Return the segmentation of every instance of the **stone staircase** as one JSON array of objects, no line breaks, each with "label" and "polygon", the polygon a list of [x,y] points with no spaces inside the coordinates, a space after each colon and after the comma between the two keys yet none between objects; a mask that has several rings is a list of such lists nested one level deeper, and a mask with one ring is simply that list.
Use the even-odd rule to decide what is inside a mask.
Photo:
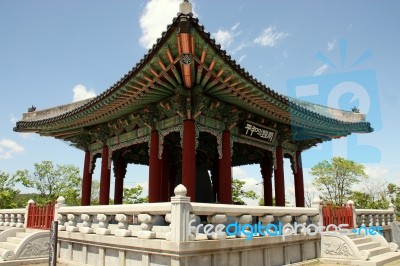
[{"label": "stone staircase", "polygon": [[384,237],[378,234],[374,235],[353,234],[343,235],[331,233],[332,234],[323,234],[321,237],[321,256],[320,261],[324,263],[331,264],[356,265],[365,266],[380,266],[396,260],[400,260],[400,252],[398,252],[398,246],[394,243],[388,243]]},{"label": "stone staircase", "polygon": [[0,233],[0,262],[5,261],[20,260],[25,259],[40,258],[44,258],[48,257],[49,253],[50,234],[49,231],[39,230],[33,230],[27,231],[23,228],[10,228]]}]

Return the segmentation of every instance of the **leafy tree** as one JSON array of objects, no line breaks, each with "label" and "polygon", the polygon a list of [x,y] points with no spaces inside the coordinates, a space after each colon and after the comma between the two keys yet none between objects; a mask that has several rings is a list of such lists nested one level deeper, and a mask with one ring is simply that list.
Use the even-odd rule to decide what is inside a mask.
[{"label": "leafy tree", "polygon": [[19,190],[15,190],[15,179],[14,177],[9,175],[8,173],[0,171],[0,209],[4,209],[20,207],[15,200],[15,197],[19,194]]},{"label": "leafy tree", "polygon": [[246,182],[241,180],[235,179],[233,179],[232,182],[232,191],[233,201],[235,204],[244,205],[245,205],[245,201],[244,203],[243,198],[256,199],[258,198],[255,192],[253,191],[245,191],[243,188]]},{"label": "leafy tree", "polygon": [[143,187],[139,185],[135,186],[137,187],[129,188],[124,188],[123,193],[124,193],[123,202],[125,204],[146,203],[148,202],[148,197],[141,197],[141,195],[143,191]]},{"label": "leafy tree", "polygon": [[100,186],[100,182],[97,180],[92,180],[91,191],[91,205],[99,205],[99,198]]},{"label": "leafy tree", "polygon": [[42,163],[35,163],[33,173],[31,173],[27,170],[21,170],[17,171],[16,176],[17,176],[16,181],[21,182],[26,187],[35,189],[38,191],[39,195],[36,201],[40,204],[46,203],[48,201],[54,202],[59,196],[65,197],[67,205],[78,205],[80,204],[78,196],[79,196],[81,180],[78,167],[71,165],[56,165],[55,167],[51,161],[42,161]]},{"label": "leafy tree", "polygon": [[312,167],[310,172],[314,177],[313,184],[322,194],[323,200],[329,201],[333,204],[340,205],[344,203],[351,193],[351,187],[355,184],[360,182],[360,180],[368,177],[365,173],[364,166],[353,161],[340,157],[333,157],[330,163],[325,160]]},{"label": "leafy tree", "polygon": [[354,201],[354,203],[357,208],[368,209],[387,209],[389,204],[387,197],[388,193],[386,192],[388,191],[387,187],[387,183],[385,180],[377,178],[367,178],[363,180],[363,181],[360,187],[360,191],[352,191],[350,198]]},{"label": "leafy tree", "polygon": [[396,216],[399,217],[400,215],[400,187],[392,183],[389,183],[387,187],[388,197],[391,203],[393,203],[395,207]]}]

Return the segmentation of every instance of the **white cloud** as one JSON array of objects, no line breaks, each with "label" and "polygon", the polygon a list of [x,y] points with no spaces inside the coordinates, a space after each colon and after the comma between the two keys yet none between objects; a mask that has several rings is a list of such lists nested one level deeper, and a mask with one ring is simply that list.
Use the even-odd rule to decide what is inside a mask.
[{"label": "white cloud", "polygon": [[262,46],[269,47],[275,47],[279,41],[280,41],[286,38],[290,34],[283,32],[276,32],[274,27],[271,26],[267,28],[255,39],[254,38],[254,43],[258,44]]},{"label": "white cloud", "polygon": [[283,54],[282,55],[284,59],[288,58],[289,56],[289,54],[287,50],[284,50]]},{"label": "white cloud", "polygon": [[18,144],[12,140],[6,139],[1,139],[0,142],[0,160],[2,160],[12,158],[12,156],[13,154],[22,153],[24,152],[24,147]]},{"label": "white cloud", "polygon": [[183,1],[179,0],[152,0],[148,1],[142,14],[139,21],[142,32],[142,34],[139,40],[140,44],[145,48],[150,49],[157,39],[161,37],[161,33],[166,30],[166,25],[171,24],[173,19],[179,11],[179,4]]},{"label": "white cloud", "polygon": [[318,76],[323,74],[328,69],[328,65],[327,64],[323,64],[323,65],[316,70],[315,69],[314,76]]},{"label": "white cloud", "polygon": [[72,89],[73,91],[73,102],[77,102],[78,101],[83,100],[94,97],[97,95],[93,89],[88,89],[84,86],[80,84],[78,84]]},{"label": "white cloud", "polygon": [[[235,40],[235,36],[236,37],[241,34],[241,31],[237,31],[238,27],[239,27],[240,23],[237,23],[228,30],[224,30],[220,29],[216,32],[214,33],[212,33],[213,38],[215,38],[216,42],[220,44],[223,50],[224,49],[228,49]],[[242,45],[237,46],[243,46],[239,49],[241,49],[245,46]],[[235,51],[238,51],[236,47]]]},{"label": "white cloud", "polygon": [[247,55],[243,55],[239,58],[238,62],[240,63],[245,59]]},{"label": "white cloud", "polygon": [[331,40],[333,41],[328,41],[327,44],[327,51],[331,51],[335,49],[336,43],[336,39]]},{"label": "white cloud", "polygon": [[377,165],[375,166],[366,166],[365,169],[366,174],[371,178],[382,178],[386,177],[389,172],[389,170],[383,166],[381,165]]}]

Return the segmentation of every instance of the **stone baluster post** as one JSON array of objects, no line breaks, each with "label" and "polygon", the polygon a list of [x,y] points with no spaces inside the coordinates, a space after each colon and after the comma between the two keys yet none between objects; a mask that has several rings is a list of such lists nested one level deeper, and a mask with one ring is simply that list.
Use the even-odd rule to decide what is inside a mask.
[{"label": "stone baluster post", "polygon": [[88,214],[81,214],[82,223],[82,227],[78,230],[82,233],[85,234],[90,234],[94,233],[94,231],[92,227],[92,216]]},{"label": "stone baluster post", "polygon": [[[278,216],[278,220],[282,223],[282,228],[287,224],[291,223],[293,218],[291,215],[284,215],[279,217]],[[287,228],[286,227],[285,232],[280,232],[283,234],[289,235],[289,233],[291,229]]]},{"label": "stone baluster post", "polygon": [[0,226],[3,226],[4,224],[4,214],[0,214]]},{"label": "stone baluster post", "polygon": [[109,219],[110,219],[109,215],[102,214],[98,214],[97,216],[97,220],[99,221],[98,227],[96,230],[96,234],[99,235],[107,235],[111,234],[111,230],[108,228],[109,224]]},{"label": "stone baluster post", "polygon": [[370,214],[368,216],[368,220],[369,224],[368,222],[368,227],[374,226],[374,223],[373,216],[374,215]]},{"label": "stone baluster post", "polygon": [[68,225],[66,227],[66,231],[69,232],[75,232],[79,231],[79,228],[77,226],[77,219],[76,215],[72,214],[68,214],[67,217],[68,221]]},{"label": "stone baluster post", "polygon": [[364,214],[362,214],[361,217],[361,226],[364,227],[366,226],[366,218]]},{"label": "stone baluster post", "polygon": [[153,231],[152,230],[155,217],[154,215],[146,214],[139,214],[138,217],[139,222],[141,222],[141,226],[140,224],[141,230],[138,234],[138,238],[145,239],[151,239],[156,237],[156,233]]},{"label": "stone baluster post", "polygon": [[386,225],[385,214],[382,214],[381,217],[381,225],[384,226]]},{"label": "stone baluster post", "polygon": [[390,203],[388,209],[388,211],[389,209],[392,213],[387,216],[391,218],[388,219],[388,223],[386,224],[390,225],[394,220],[395,222],[395,207],[393,203]]},{"label": "stone baluster post", "polygon": [[223,225],[227,220],[227,216],[224,214],[217,214],[213,215],[209,215],[206,220],[213,225],[213,230],[208,229],[212,226],[208,225],[204,225],[204,232],[207,236],[208,239],[217,240],[219,240],[226,239],[225,226]]},{"label": "stone baluster post", "polygon": [[17,217],[17,222],[16,227],[21,228],[23,228],[24,224],[24,214],[18,214]]},{"label": "stone baluster post", "polygon": [[126,237],[131,236],[131,231],[128,229],[129,225],[129,216],[128,216],[124,214],[116,214],[116,215],[115,219],[119,222],[117,226],[118,226],[118,228],[115,232],[115,236],[122,237]]},{"label": "stone baluster post", "polygon": [[24,215],[25,217],[24,226],[22,227],[27,228],[27,226],[29,218],[29,208],[30,204],[34,204],[35,203],[31,198],[30,201],[29,199],[25,208],[25,215]]},{"label": "stone baluster post", "polygon": [[10,227],[16,227],[16,214],[10,214]]},{"label": "stone baluster post", "polygon": [[66,216],[59,213],[61,207],[62,207],[66,206],[65,202],[65,198],[62,196],[61,196],[57,198],[56,203],[54,207],[54,220],[57,220],[58,222],[58,230],[61,231],[65,231],[67,227],[66,222]]},{"label": "stone baluster post", "polygon": [[[295,219],[298,225],[298,228],[297,233],[303,233],[305,236],[306,232],[306,224],[308,217],[307,215],[299,215],[301,216],[296,216]],[[300,225],[304,226],[304,228],[300,226]]]},{"label": "stone baluster post", "polygon": [[189,226],[190,220],[190,197],[187,197],[187,189],[181,184],[174,189],[175,196],[171,198],[171,241],[178,242],[182,242],[189,241],[190,230]]},{"label": "stone baluster post", "polygon": [[374,216],[375,224],[373,224],[377,227],[381,226],[380,225],[380,216],[381,215],[377,214],[375,215]]},{"label": "stone baluster post", "polygon": [[[269,226],[274,220],[274,216],[272,215],[266,214],[268,215],[260,216],[259,219],[260,223],[261,221],[262,226],[265,226],[266,228],[267,229],[260,231],[263,232],[265,236],[269,236],[270,235],[269,233],[274,233],[273,227]],[[268,229],[268,232],[267,231]]]},{"label": "stone baluster post", "polygon": [[313,215],[314,219],[318,217],[319,220],[314,220],[313,223],[314,224],[321,227],[323,226],[323,208],[322,201],[318,198],[314,198],[312,202],[311,208],[313,208],[317,209],[319,214],[315,216],[314,217]]},{"label": "stone baluster post", "polygon": [[4,226],[9,226],[10,224],[10,214],[5,214],[4,216],[5,220],[4,218],[5,221]]},{"label": "stone baluster post", "polygon": [[248,229],[250,229],[248,225],[252,226],[252,216],[247,214],[243,214],[245,215],[242,215],[235,217],[235,221],[239,223],[240,225],[240,226],[236,235],[236,237],[240,238],[244,238],[248,237],[248,236],[253,233]]}]

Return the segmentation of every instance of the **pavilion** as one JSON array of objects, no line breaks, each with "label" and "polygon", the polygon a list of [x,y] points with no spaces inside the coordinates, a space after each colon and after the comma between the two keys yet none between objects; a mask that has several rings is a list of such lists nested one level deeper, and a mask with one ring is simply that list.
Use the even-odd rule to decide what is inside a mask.
[{"label": "pavilion", "polygon": [[374,131],[363,114],[334,109],[294,99],[278,94],[256,79],[232,59],[199,23],[198,19],[192,16],[190,3],[184,1],[180,7],[180,13],[144,57],[123,77],[99,96],[79,102],[42,110],[29,110],[13,129],[18,132],[32,132],[66,141],[85,152],[82,186],[82,205],[90,205],[92,174],[97,158],[101,158],[100,195],[100,205],[109,205],[111,174],[112,165],[115,179],[114,204],[122,204],[125,172],[128,163],[149,165],[149,202],[168,201],[176,185],[182,183],[188,190],[191,201],[232,204],[232,167],[249,164],[259,164],[264,182],[264,204],[270,207],[273,203],[272,175],[274,179],[276,206],[285,206],[285,196],[283,158],[290,158],[294,176],[296,207],[304,207],[304,194],[301,152],[319,143],[346,136],[352,133],[366,133]]}]

